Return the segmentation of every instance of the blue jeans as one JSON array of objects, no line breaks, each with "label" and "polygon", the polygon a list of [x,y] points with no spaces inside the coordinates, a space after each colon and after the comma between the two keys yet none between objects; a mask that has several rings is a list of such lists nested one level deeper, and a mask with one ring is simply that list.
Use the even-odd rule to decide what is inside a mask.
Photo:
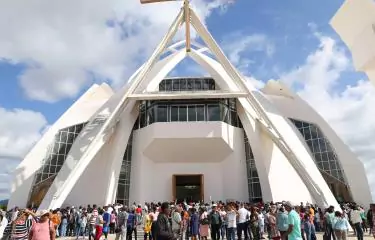
[{"label": "blue jeans", "polygon": [[357,239],[359,240],[363,240],[363,233],[362,224],[360,223],[355,223],[354,226],[356,231]]},{"label": "blue jeans", "polygon": [[61,232],[60,236],[62,237],[66,237],[67,229],[67,222],[63,220],[63,223],[61,225]]},{"label": "blue jeans", "polygon": [[228,240],[235,240],[235,234],[236,228],[230,227],[232,228],[227,228],[228,234]]},{"label": "blue jeans", "polygon": [[226,224],[222,224],[221,229],[221,239],[224,239],[225,237],[228,238],[227,235],[227,225]]},{"label": "blue jeans", "polygon": [[86,226],[82,226],[78,225],[76,227],[76,233],[75,231],[76,237],[77,240],[82,232],[83,239],[85,238],[86,228]]}]

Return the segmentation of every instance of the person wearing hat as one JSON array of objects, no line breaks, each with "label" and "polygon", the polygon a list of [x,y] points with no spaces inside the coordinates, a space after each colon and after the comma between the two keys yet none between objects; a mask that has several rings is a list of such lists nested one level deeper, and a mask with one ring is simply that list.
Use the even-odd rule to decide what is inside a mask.
[{"label": "person wearing hat", "polygon": [[12,238],[16,238],[19,240],[25,240],[29,238],[29,233],[30,229],[33,224],[33,219],[28,217],[31,216],[34,218],[37,216],[32,212],[26,209],[24,210],[19,210],[16,217],[14,221],[9,222],[4,231],[3,238],[4,239]]},{"label": "person wearing hat", "polygon": [[33,224],[31,230],[29,234],[29,239],[32,240],[55,240],[55,229],[53,224],[50,220],[50,212],[47,210],[42,210],[37,214],[39,217],[39,221]]},{"label": "person wearing hat", "polygon": [[284,206],[285,210],[289,213],[288,216],[288,225],[289,225],[288,229],[284,234],[283,238],[286,238],[286,235],[288,240],[300,240],[302,239],[301,230],[301,220],[299,215],[294,209],[293,205],[289,201],[284,204]]}]

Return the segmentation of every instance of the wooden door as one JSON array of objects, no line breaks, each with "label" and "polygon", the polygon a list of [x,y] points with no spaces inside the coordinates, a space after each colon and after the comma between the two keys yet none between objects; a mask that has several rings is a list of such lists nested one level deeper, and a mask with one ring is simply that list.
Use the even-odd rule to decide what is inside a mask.
[{"label": "wooden door", "polygon": [[175,201],[176,199],[176,175],[173,175],[172,178],[172,201]]},{"label": "wooden door", "polygon": [[204,176],[202,173],[200,176],[200,192],[201,198],[204,202]]}]

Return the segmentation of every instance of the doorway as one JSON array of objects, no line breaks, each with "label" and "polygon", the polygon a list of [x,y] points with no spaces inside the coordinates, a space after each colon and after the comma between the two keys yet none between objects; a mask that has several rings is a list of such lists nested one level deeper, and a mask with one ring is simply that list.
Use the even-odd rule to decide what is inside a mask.
[{"label": "doorway", "polygon": [[186,201],[187,202],[191,202],[189,201],[195,202],[204,200],[204,187],[203,174],[188,174],[186,175],[173,175],[172,178],[172,186],[173,200],[174,200],[178,202]]}]

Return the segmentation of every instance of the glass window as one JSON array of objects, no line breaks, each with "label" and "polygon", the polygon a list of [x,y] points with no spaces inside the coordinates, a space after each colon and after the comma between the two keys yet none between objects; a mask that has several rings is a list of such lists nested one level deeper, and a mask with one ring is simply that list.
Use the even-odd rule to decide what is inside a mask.
[{"label": "glass window", "polygon": [[195,79],[195,83],[194,90],[202,90],[202,80],[200,79]]},{"label": "glass window", "polygon": [[171,113],[170,115],[171,121],[178,121],[179,117],[178,119],[178,106],[172,106],[171,109]]},{"label": "glass window", "polygon": [[303,124],[302,123],[301,121],[297,121],[295,120],[294,122],[296,127],[299,129],[301,129]]},{"label": "glass window", "polygon": [[318,162],[322,161],[322,156],[320,155],[322,155],[319,151],[318,153],[314,153],[314,157],[316,162]]},{"label": "glass window", "polygon": [[194,89],[194,81],[193,80],[189,80],[188,78],[187,83],[187,90],[190,91]]},{"label": "glass window", "polygon": [[173,79],[172,83],[173,81],[173,91],[180,91],[180,83],[179,79]]},{"label": "glass window", "polygon": [[305,140],[310,140],[311,138],[310,128],[304,128],[304,136]]},{"label": "glass window", "polygon": [[166,81],[165,79],[165,91],[172,91],[172,80],[171,79],[167,79]]},{"label": "glass window", "polygon": [[203,105],[197,105],[196,107],[197,117],[197,121],[204,121],[206,120],[205,115],[205,106]]},{"label": "glass window", "polygon": [[60,133],[60,142],[66,142],[67,140],[67,132],[63,131],[61,132]]},{"label": "glass window", "polygon": [[210,90],[210,81],[209,80],[211,79],[203,79],[202,84],[202,89],[205,90]]},{"label": "glass window", "polygon": [[320,148],[321,153],[322,152],[326,152],[327,150],[326,146],[325,141],[323,138],[319,138],[318,140]]},{"label": "glass window", "polygon": [[262,197],[261,188],[259,183],[254,183],[253,186],[253,190],[254,194],[253,196],[254,198],[261,197]]},{"label": "glass window", "polygon": [[141,129],[142,128],[146,126],[146,112],[141,112],[140,115],[140,120],[139,121]]},{"label": "glass window", "polygon": [[220,104],[221,112],[221,121],[228,123],[229,119],[228,108],[226,105],[222,104]]},{"label": "glass window", "polygon": [[180,82],[180,91],[186,91],[187,89],[187,80],[185,79],[181,79]]},{"label": "glass window", "polygon": [[214,104],[210,105],[207,105],[208,109],[208,121],[220,121],[220,108],[219,104],[213,105]]},{"label": "glass window", "polygon": [[178,117],[179,121],[183,122],[186,121],[187,121],[187,106],[179,106],[179,119]]},{"label": "glass window", "polygon": [[166,81],[162,80],[159,85],[159,91],[165,91],[165,82]]},{"label": "glass window", "polygon": [[192,106],[188,106],[188,120],[189,122],[193,122],[197,121],[197,118],[196,114],[197,116],[196,110],[196,106],[194,105]]},{"label": "glass window", "polygon": [[322,152],[324,153],[321,153],[322,161],[328,162],[329,160],[328,156],[326,152]]},{"label": "glass window", "polygon": [[168,122],[168,114],[167,116],[168,111],[168,107],[166,106],[158,106],[156,107],[157,109],[157,122]]}]

